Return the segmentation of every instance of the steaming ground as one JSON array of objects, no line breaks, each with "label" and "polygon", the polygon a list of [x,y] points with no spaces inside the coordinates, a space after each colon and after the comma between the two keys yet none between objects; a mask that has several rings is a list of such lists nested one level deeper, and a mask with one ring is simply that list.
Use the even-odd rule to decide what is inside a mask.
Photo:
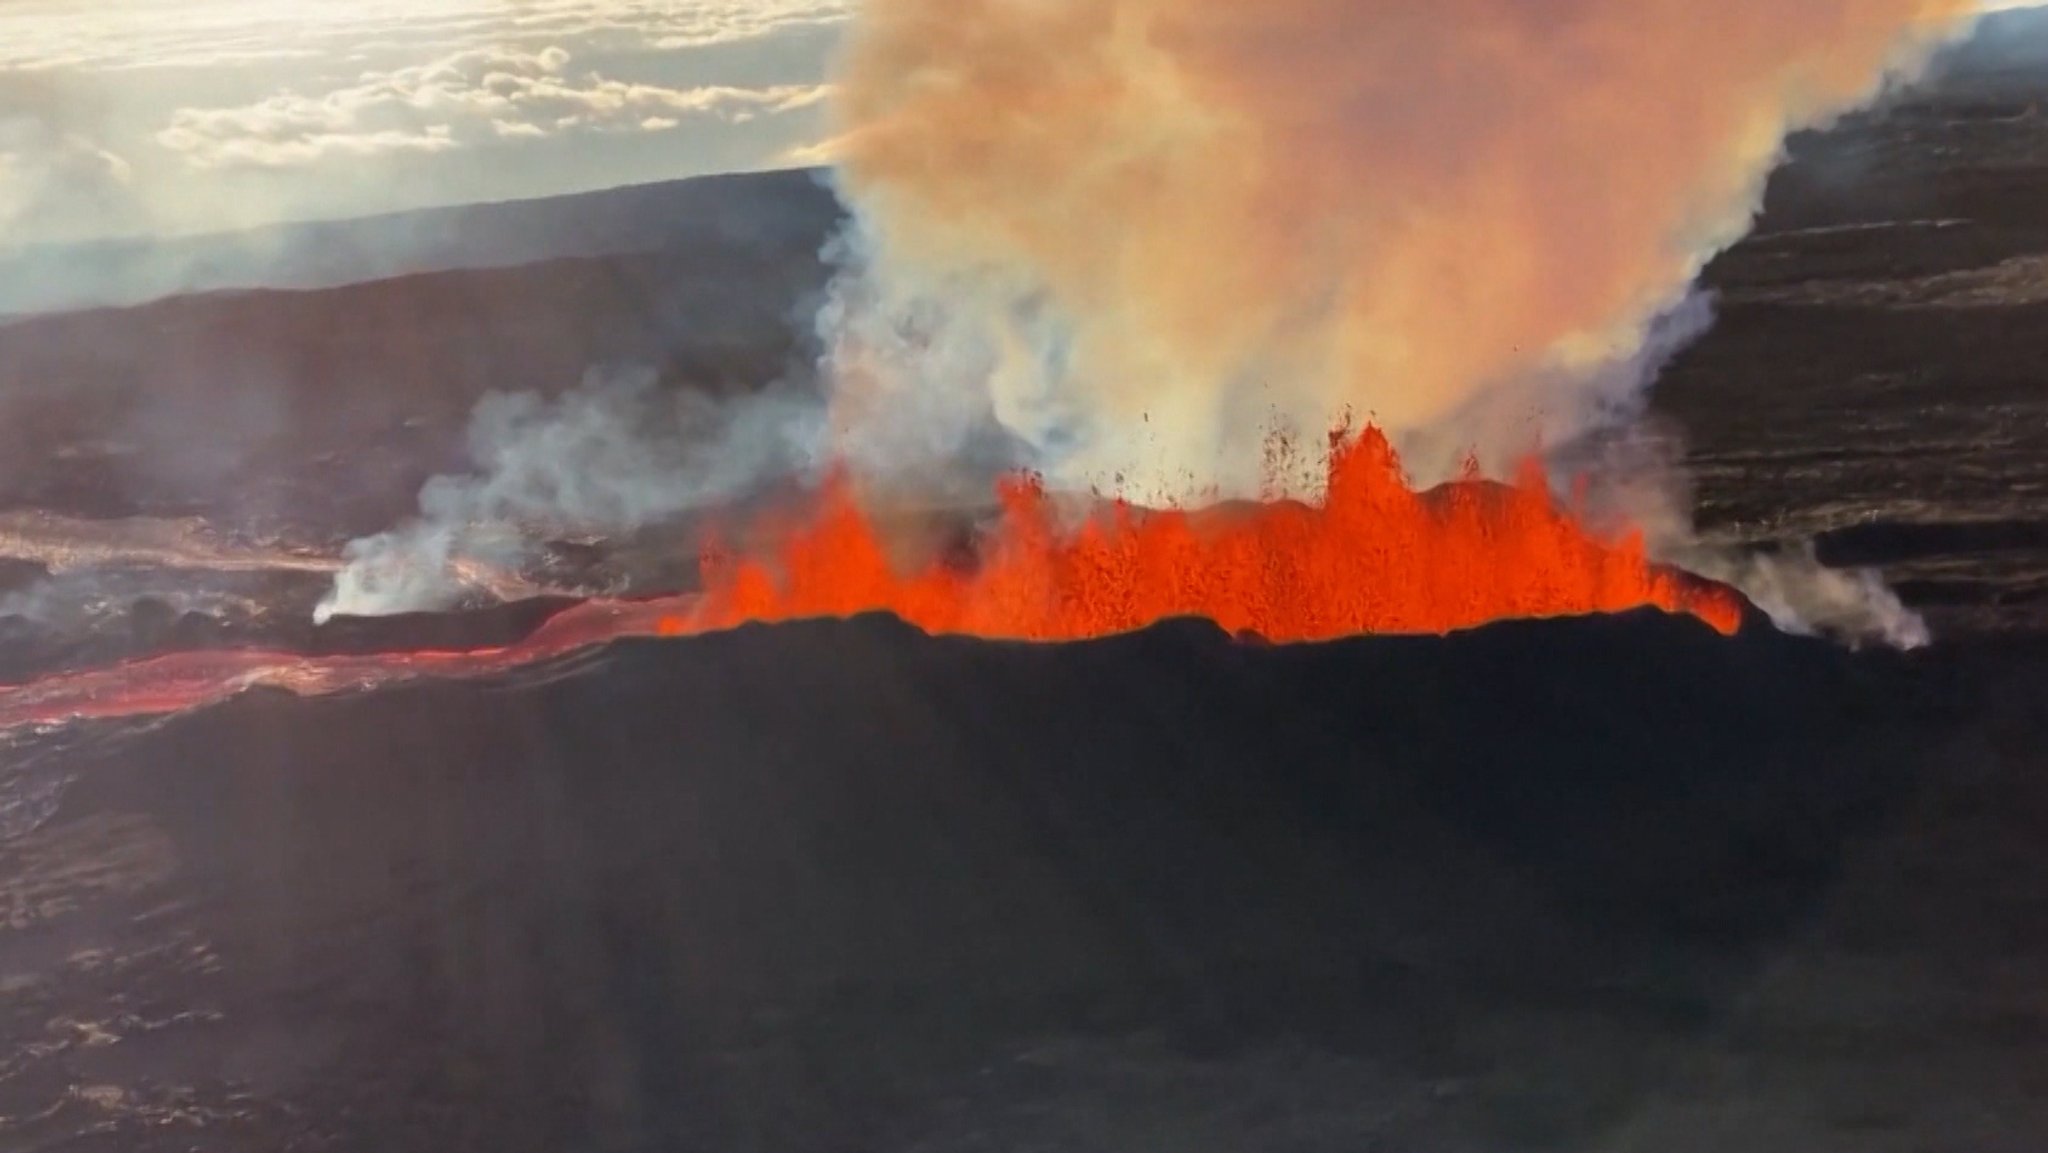
[{"label": "steaming ground", "polygon": [[1685,430],[1707,533],[1750,541],[1810,542],[1829,565],[1874,567],[1941,632],[2040,628],[2048,615],[2048,397],[2038,388],[2043,297],[2027,274],[2048,250],[2048,224],[2034,208],[2048,148],[2048,126],[2035,115],[2041,94],[2034,89],[1953,82],[1953,93],[1859,119],[1838,133],[1799,142],[1796,162],[1776,183],[1758,233],[1709,270],[1708,281],[1719,294],[1720,325],[1665,373],[1657,401]]}]

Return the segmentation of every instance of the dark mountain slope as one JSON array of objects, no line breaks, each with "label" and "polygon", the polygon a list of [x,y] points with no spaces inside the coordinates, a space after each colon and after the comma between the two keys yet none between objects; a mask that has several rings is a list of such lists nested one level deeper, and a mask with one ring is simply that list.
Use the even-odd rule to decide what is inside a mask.
[{"label": "dark mountain slope", "polygon": [[176,298],[131,310],[66,314],[0,325],[0,506],[28,505],[91,516],[202,514],[228,525],[279,523],[324,533],[374,531],[411,509],[420,484],[436,471],[462,467],[462,435],[473,405],[488,391],[566,392],[592,371],[653,369],[675,384],[708,389],[749,389],[809,366],[806,316],[825,278],[814,235],[802,243],[565,260],[515,269],[442,272],[315,292],[257,292]]},{"label": "dark mountain slope", "polygon": [[807,170],[704,177],[562,196],[404,212],[349,220],[284,224],[235,233],[0,250],[0,315],[135,304],[173,295],[233,289],[318,289],[434,271],[506,267],[565,258],[657,252],[692,252],[733,247],[776,248],[819,232],[818,218],[838,212],[819,172]]},{"label": "dark mountain slope", "polygon": [[[2019,755],[2038,770],[2042,721],[1939,658],[1864,658],[1759,631],[1725,642],[1694,623],[1641,614],[1302,648],[1243,648],[1196,624],[1060,648],[928,639],[885,619],[742,630],[680,643],[627,644],[493,684],[433,685],[318,703],[267,694],[30,761],[78,775],[43,829],[2,849],[20,915],[0,936],[0,972],[24,974],[3,1032],[21,1049],[0,1062],[0,1113],[34,1149],[97,1118],[126,1149],[179,1148],[178,1108],[205,1115],[210,1149],[1101,1149],[1176,1131],[1189,1149],[1590,1149],[1659,1107],[1686,1065],[1752,1023],[1754,999],[1855,881],[1843,870],[1917,808]],[[1987,874],[1971,863],[1949,890],[1901,893],[1861,933],[1913,909],[1983,899]],[[1921,1042],[1883,1017],[1859,1020],[1874,1055]],[[2019,650],[1994,679],[2040,685],[2041,658]],[[1938,1117],[1944,1098],[1896,1099],[1908,1129]],[[2009,942],[1996,966],[2039,964],[2038,934]],[[1989,836],[1941,865],[2001,859]],[[2026,802],[2000,801],[2001,821],[2039,810],[2038,780]],[[2001,882],[2048,900],[2034,866]],[[1913,939],[1911,957],[1947,956],[1941,940]],[[2031,1014],[2011,1036],[2044,1040]]]}]

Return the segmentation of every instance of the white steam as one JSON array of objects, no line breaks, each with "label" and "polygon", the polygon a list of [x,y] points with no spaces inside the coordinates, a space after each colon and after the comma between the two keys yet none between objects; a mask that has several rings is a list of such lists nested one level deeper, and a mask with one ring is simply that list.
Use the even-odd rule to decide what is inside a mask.
[{"label": "white steam", "polygon": [[649,370],[590,375],[580,387],[552,401],[533,393],[493,394],[478,404],[468,429],[468,445],[475,472],[431,479],[420,491],[419,516],[387,532],[350,542],[332,590],[316,609],[316,619],[443,609],[456,604],[481,581],[507,579],[551,533],[632,531],[698,508],[737,497],[766,480],[801,469],[815,458],[825,419],[819,403],[786,386],[723,401],[692,390],[663,389]]},{"label": "white steam", "polygon": [[[559,405],[513,398],[480,409],[472,440],[480,472],[428,485],[417,522],[356,544],[323,614],[437,607],[459,596],[461,558],[498,563],[541,522],[632,528],[734,493],[821,451],[845,460],[865,483],[939,499],[978,494],[991,471],[1026,464],[1060,484],[1111,487],[1140,499],[1264,489],[1266,432],[1326,427],[1347,411],[1380,423],[1425,484],[1475,450],[1492,469],[1638,420],[1649,379],[1711,320],[1693,285],[1706,260],[1745,234],[1788,132],[1826,124],[1919,67],[1933,44],[1965,26],[1976,0],[1488,0],[870,0],[849,32],[834,104],[839,190],[855,216],[820,325],[831,392],[829,429],[808,406],[748,401],[680,413],[673,430],[647,424],[647,384],[583,389]],[[1615,467],[1593,472],[1614,510],[1638,518],[1661,557],[1732,577],[1784,622],[1915,638],[1888,593],[1796,560],[1734,559],[1701,547],[1658,459],[1647,482]],[[1663,504],[1631,509],[1628,493],[1660,490]]]},{"label": "white steam", "polygon": [[1651,555],[1685,570],[1739,588],[1782,630],[1797,634],[1826,636],[1852,644],[1871,642],[1906,649],[1922,647],[1932,640],[1924,619],[1906,607],[1873,570],[1829,568],[1820,562],[1810,541],[1758,549],[1739,541],[1708,539],[1697,530],[1692,512],[1697,503],[1683,461],[1682,433],[1644,412],[1635,412],[1626,422],[1561,449],[1549,459],[1555,484],[1578,490],[1582,515],[1597,528],[1610,532],[1639,531]]}]

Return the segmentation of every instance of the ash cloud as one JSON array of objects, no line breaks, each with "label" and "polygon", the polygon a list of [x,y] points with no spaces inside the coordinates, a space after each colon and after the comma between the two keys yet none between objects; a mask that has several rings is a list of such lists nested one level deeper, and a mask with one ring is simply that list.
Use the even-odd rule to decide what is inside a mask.
[{"label": "ash cloud", "polygon": [[[1733,0],[1707,8],[1677,0],[1460,0],[1420,7],[1402,0],[1275,0],[1255,5],[1189,0],[1058,0],[1042,3],[874,0],[851,26],[832,125],[842,187],[871,238],[877,299],[904,314],[938,314],[952,346],[976,345],[984,363],[947,379],[913,366],[919,396],[948,387],[972,394],[1065,480],[1202,477],[1241,493],[1257,484],[1262,415],[1316,428],[1346,409],[1370,416],[1404,443],[1444,430],[1484,402],[1482,457],[1495,462],[1576,435],[1645,382],[1645,333],[1683,299],[1705,261],[1744,234],[1788,132],[1825,124],[1920,64],[1939,37],[1962,27],[1975,0]],[[867,405],[870,372],[841,383],[849,408],[882,414],[850,435],[889,434],[897,404]]]},{"label": "ash cloud", "polygon": [[[906,445],[941,461],[993,424],[1057,483],[1114,486],[1141,496],[1252,495],[1263,485],[1263,435],[1274,426],[1310,431],[1354,412],[1388,430],[1422,483],[1445,478],[1472,452],[1491,471],[1636,418],[1657,369],[1711,320],[1693,285],[1705,262],[1746,233],[1789,133],[1824,126],[1912,75],[1974,16],[1975,0],[1731,0],[1708,9],[1678,0],[1455,0],[1422,8],[1401,0],[987,2],[872,0],[850,30],[837,82],[831,151],[861,234],[842,313],[832,318],[839,451],[893,474],[906,468]],[[1745,582],[1795,616],[1790,569]],[[1690,536],[1671,533],[1665,554],[1675,560]],[[904,414],[931,414],[907,437]]]},{"label": "ash cloud", "polygon": [[418,517],[384,533],[350,542],[332,590],[315,611],[319,621],[337,614],[368,616],[450,608],[485,583],[498,595],[535,591],[516,575],[546,537],[556,534],[632,531],[713,503],[739,498],[763,482],[807,468],[823,435],[823,406],[792,384],[729,400],[661,386],[652,370],[594,372],[576,389],[552,401],[534,393],[491,394],[476,406],[467,434],[475,472],[435,477],[422,488]]},{"label": "ash cloud", "polygon": [[[1969,24],[1975,0],[1728,0],[1707,10],[1686,0],[1451,0],[1422,8],[1402,0],[1274,0],[1254,5],[1195,0],[869,0],[848,32],[834,82],[830,154],[855,223],[835,255],[843,271],[818,322],[832,394],[828,445],[869,483],[935,494],[977,490],[989,472],[1024,464],[1060,485],[1111,487],[1140,499],[1259,493],[1269,429],[1315,430],[1353,412],[1386,428],[1425,484],[1474,451],[1491,470],[1638,419],[1647,382],[1712,316],[1693,286],[1704,263],[1746,233],[1788,133],[1823,126],[1921,68],[1934,47]],[[426,494],[421,524],[361,546],[328,608],[388,605],[390,584],[350,586],[395,549],[434,558],[457,524],[561,506],[564,483],[521,505],[489,478]],[[1812,614],[1804,566],[1723,564],[1792,623]],[[1705,558],[1686,517],[1664,508],[1653,536],[1666,559]],[[536,421],[521,443],[558,452]],[[674,491],[711,495],[721,486],[678,480]]]}]

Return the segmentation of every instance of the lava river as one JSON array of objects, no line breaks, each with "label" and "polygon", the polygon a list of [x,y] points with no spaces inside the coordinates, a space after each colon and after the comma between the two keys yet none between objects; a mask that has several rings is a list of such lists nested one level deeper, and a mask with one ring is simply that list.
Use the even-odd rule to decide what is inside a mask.
[{"label": "lava river", "polygon": [[1229,631],[1286,643],[1369,633],[1444,633],[1504,618],[1582,615],[1650,606],[1695,615],[1725,634],[1738,630],[1745,605],[1735,590],[1652,563],[1638,537],[1600,540],[1556,502],[1533,465],[1510,486],[1469,479],[1420,493],[1409,487],[1387,438],[1371,428],[1333,433],[1322,498],[1196,510],[1139,510],[1121,501],[1068,529],[1054,499],[1032,478],[1013,478],[999,487],[1000,511],[966,564],[945,557],[902,572],[891,562],[885,533],[862,508],[844,478],[828,481],[801,516],[750,528],[772,546],[744,557],[707,549],[699,594],[635,601],[590,600],[558,614],[517,644],[483,649],[313,656],[248,649],[176,652],[97,669],[60,673],[0,691],[0,732],[79,720],[159,715],[208,704],[260,685],[311,695],[363,690],[415,677],[468,677],[502,672],[623,637],[687,635],[750,623],[887,611],[926,631],[1034,641],[1078,640],[1129,631],[1169,617],[1204,616]]}]

